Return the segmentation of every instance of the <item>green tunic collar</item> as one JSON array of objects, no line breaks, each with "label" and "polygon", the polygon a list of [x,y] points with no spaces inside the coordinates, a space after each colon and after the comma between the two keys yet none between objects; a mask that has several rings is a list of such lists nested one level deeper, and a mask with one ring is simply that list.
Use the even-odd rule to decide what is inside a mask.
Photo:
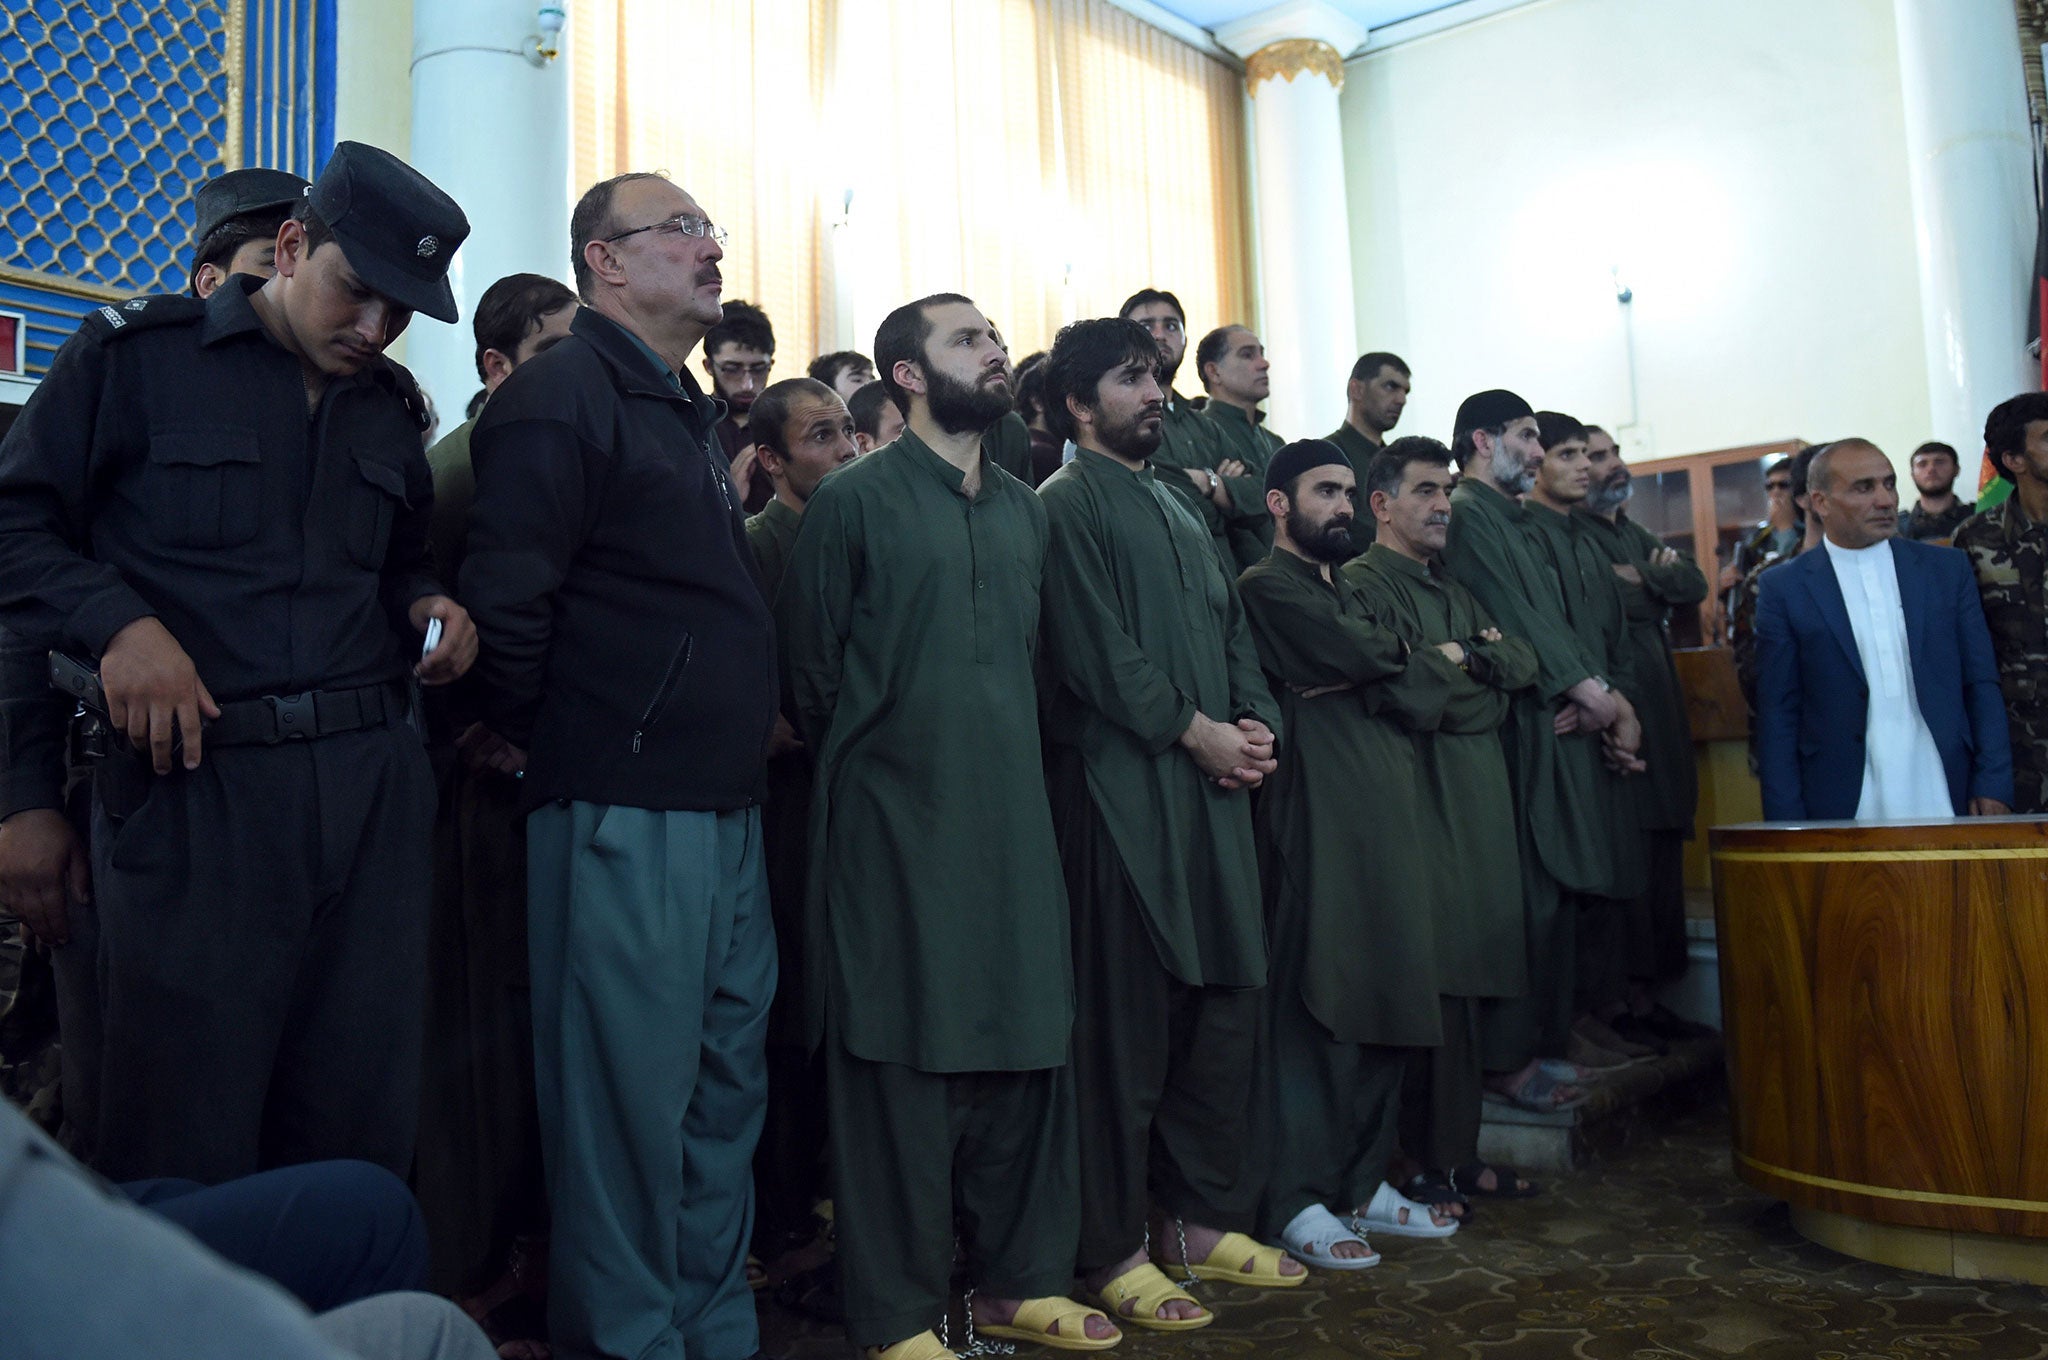
[{"label": "green tunic collar", "polygon": [[791,508],[778,497],[770,499],[757,516],[765,523],[793,535],[801,524],[801,513]]},{"label": "green tunic collar", "polygon": [[1460,479],[1454,495],[1466,494],[1469,487],[1470,498],[1489,497],[1496,503],[1487,508],[1515,523],[1527,522],[1529,504],[1511,497],[1489,483],[1475,476],[1468,476]]},{"label": "green tunic collar", "polygon": [[938,480],[946,489],[977,504],[994,493],[994,479],[990,476],[991,466],[985,448],[979,451],[981,482],[976,495],[967,499],[964,492],[965,472],[935,451],[906,427],[897,441],[913,464]]},{"label": "green tunic collar", "polygon": [[1138,469],[1132,469],[1120,461],[1103,453],[1077,445],[1075,463],[1087,471],[1104,475],[1121,476],[1148,483],[1157,483],[1155,471],[1150,461]]},{"label": "green tunic collar", "polygon": [[1394,572],[1420,580],[1433,587],[1439,586],[1435,573],[1430,567],[1388,547],[1384,543],[1374,542],[1365,555],[1370,565],[1379,570]]},{"label": "green tunic collar", "polygon": [[1270,558],[1278,569],[1312,582],[1334,592],[1336,588],[1334,566],[1330,580],[1322,576],[1322,565],[1295,554],[1276,544],[1270,551]]},{"label": "green tunic collar", "polygon": [[1204,409],[1206,413],[1220,420],[1233,421],[1241,425],[1262,426],[1266,418],[1266,413],[1262,411],[1249,412],[1233,403],[1221,401],[1212,398]]}]

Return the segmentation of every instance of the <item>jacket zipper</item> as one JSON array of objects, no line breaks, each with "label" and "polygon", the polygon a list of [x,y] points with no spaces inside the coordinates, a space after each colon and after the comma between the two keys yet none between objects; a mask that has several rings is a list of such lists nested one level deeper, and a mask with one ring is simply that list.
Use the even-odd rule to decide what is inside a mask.
[{"label": "jacket zipper", "polygon": [[690,661],[693,649],[693,637],[687,633],[672,658],[660,686],[640,718],[632,735],[631,752],[636,755],[641,753],[644,731],[651,726],[657,715],[672,695]]}]

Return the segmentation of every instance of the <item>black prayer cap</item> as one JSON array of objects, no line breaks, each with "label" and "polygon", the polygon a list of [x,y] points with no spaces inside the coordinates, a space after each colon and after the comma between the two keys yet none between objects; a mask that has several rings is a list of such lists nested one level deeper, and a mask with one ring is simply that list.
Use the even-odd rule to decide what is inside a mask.
[{"label": "black prayer cap", "polygon": [[194,199],[196,239],[201,242],[230,219],[244,214],[294,207],[306,193],[308,181],[294,174],[266,168],[246,168],[227,172],[209,181],[199,189]]},{"label": "black prayer cap", "polygon": [[460,316],[446,274],[454,254],[470,232],[470,223],[453,199],[389,151],[347,140],[336,145],[330,160],[309,192],[310,207],[328,226],[352,268],[367,286],[401,305],[450,324]]},{"label": "black prayer cap", "polygon": [[1322,466],[1335,465],[1350,466],[1350,461],[1338,446],[1325,439],[1311,438],[1290,442],[1274,453],[1268,468],[1265,480],[1265,490],[1283,490],[1301,474]]},{"label": "black prayer cap", "polygon": [[1492,389],[1469,396],[1460,406],[1456,414],[1453,438],[1454,444],[1475,430],[1500,428],[1513,421],[1535,415],[1533,408],[1519,395],[1503,389]]}]

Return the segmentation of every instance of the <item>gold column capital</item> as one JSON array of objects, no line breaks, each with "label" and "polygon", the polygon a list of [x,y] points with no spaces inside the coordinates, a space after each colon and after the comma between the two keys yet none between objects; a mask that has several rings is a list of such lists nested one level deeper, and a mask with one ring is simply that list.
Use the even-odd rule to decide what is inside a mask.
[{"label": "gold column capital", "polygon": [[1253,53],[1247,60],[1245,74],[1247,89],[1255,98],[1261,85],[1268,80],[1277,78],[1292,82],[1298,75],[1307,72],[1322,76],[1339,92],[1344,85],[1343,56],[1328,43],[1315,39],[1288,39],[1269,44]]}]

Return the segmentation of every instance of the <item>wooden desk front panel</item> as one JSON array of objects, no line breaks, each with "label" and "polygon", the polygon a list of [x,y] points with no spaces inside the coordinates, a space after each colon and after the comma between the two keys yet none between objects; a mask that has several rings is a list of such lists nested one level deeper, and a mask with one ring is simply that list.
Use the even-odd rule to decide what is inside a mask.
[{"label": "wooden desk front panel", "polygon": [[1738,1170],[1751,1184],[1795,1204],[1890,1223],[1984,1233],[2048,1237],[2048,841],[2039,822],[1841,829],[1722,828],[1714,832],[1716,904]]}]

